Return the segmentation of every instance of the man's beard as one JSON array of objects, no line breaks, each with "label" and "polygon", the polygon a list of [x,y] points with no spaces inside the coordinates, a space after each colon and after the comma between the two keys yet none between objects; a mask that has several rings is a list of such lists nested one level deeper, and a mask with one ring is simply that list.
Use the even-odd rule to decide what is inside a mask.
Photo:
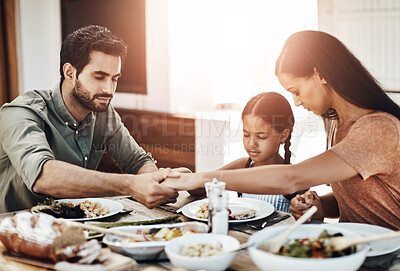
[{"label": "man's beard", "polygon": [[74,86],[72,93],[76,100],[84,107],[92,111],[97,112],[104,112],[108,109],[109,103],[105,104],[96,104],[95,100],[99,97],[111,97],[112,99],[112,95],[99,93],[94,95],[92,99],[90,96],[90,91],[89,91],[83,86],[82,85],[78,79],[76,82],[75,88]]}]

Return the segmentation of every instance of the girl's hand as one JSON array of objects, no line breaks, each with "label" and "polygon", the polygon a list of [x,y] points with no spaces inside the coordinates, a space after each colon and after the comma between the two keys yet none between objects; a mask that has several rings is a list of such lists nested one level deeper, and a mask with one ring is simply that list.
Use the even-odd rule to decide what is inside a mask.
[{"label": "girl's hand", "polygon": [[177,191],[182,190],[192,190],[200,187],[204,187],[204,185],[201,180],[202,180],[199,174],[179,173],[180,176],[177,178],[175,177],[171,178],[169,177],[165,179],[162,183],[162,185],[164,185]]},{"label": "girl's hand", "polygon": [[185,167],[178,167],[180,168],[176,168],[170,169],[174,172],[183,173],[193,173],[191,170]]},{"label": "girl's hand", "polygon": [[291,201],[290,212],[291,210],[292,214],[296,220],[302,216],[307,210],[313,206],[316,206],[318,209],[317,213],[314,214],[307,222],[311,222],[311,219],[323,221],[324,217],[324,213],[322,205],[320,198],[317,194],[316,192],[309,190],[302,194],[297,194]]}]

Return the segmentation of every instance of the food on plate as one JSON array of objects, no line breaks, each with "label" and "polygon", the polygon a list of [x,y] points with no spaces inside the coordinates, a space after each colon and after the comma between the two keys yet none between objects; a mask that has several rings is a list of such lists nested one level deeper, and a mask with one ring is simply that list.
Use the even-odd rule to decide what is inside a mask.
[{"label": "food on plate", "polygon": [[[255,209],[250,209],[242,212],[236,213],[232,213],[232,212],[228,207],[229,219],[230,220],[242,220],[249,219],[255,217],[257,213]],[[202,204],[201,204],[199,208],[195,213],[195,216],[202,219],[208,219],[209,211],[207,202],[206,202]]]},{"label": "food on plate", "polygon": [[199,209],[195,212],[195,216],[202,219],[208,219],[209,212],[208,207],[208,203],[204,203],[200,205]]},{"label": "food on plate", "polygon": [[301,258],[330,258],[343,256],[351,254],[356,252],[356,248],[357,247],[353,246],[341,251],[333,251],[330,242],[330,238],[343,235],[341,233],[331,234],[328,233],[327,230],[323,230],[318,237],[301,239],[297,239],[291,240],[282,246],[277,254],[287,256]]},{"label": "food on plate", "polygon": [[85,214],[86,219],[87,218],[90,218],[102,216],[107,214],[111,212],[110,211],[109,207],[105,206],[101,206],[103,205],[99,202],[92,202],[88,200],[83,201],[85,202],[81,202],[77,204],[77,206],[79,205],[82,211],[83,210]]},{"label": "food on plate", "polygon": [[253,218],[256,216],[256,211],[255,209],[251,209],[249,210],[233,214],[230,214],[229,217],[230,220],[241,220]]},{"label": "food on plate", "polygon": [[180,254],[184,256],[195,257],[208,257],[213,256],[219,254],[223,252],[222,246],[220,242],[216,242],[215,244],[205,243],[191,243],[184,246],[181,250]]},{"label": "food on plate", "polygon": [[101,202],[92,202],[88,200],[74,204],[70,202],[57,202],[53,199],[47,198],[43,203],[39,203],[38,205],[31,208],[31,212],[41,212],[46,213],[58,218],[90,218],[102,216],[110,213],[110,209],[106,206],[102,206]]},{"label": "food on plate", "polygon": [[8,217],[3,220],[0,225],[0,240],[6,248],[14,252],[45,259],[49,259],[55,262],[67,260],[71,261],[73,260],[79,263],[90,263],[99,257],[100,253],[101,247],[96,240],[86,242],[85,236],[82,229],[68,225],[65,221],[57,219],[49,215],[41,213],[35,214],[25,212],[16,214],[12,217]]},{"label": "food on plate", "polygon": [[[164,227],[160,229],[146,229],[137,231],[136,234],[142,234],[144,238],[143,242],[144,241],[168,241],[181,236],[198,233],[198,231],[194,230],[182,229],[178,227],[171,228],[165,227]],[[135,240],[125,239],[120,242],[122,243],[137,242],[141,242],[143,241],[137,240]]]},{"label": "food on plate", "polygon": [[84,218],[85,214],[83,210],[78,206],[73,205],[75,204],[69,203],[58,203],[53,200],[55,199],[46,198],[46,199],[43,203],[39,203],[39,204],[31,208],[32,212],[36,213],[40,212],[49,214],[57,218]]}]

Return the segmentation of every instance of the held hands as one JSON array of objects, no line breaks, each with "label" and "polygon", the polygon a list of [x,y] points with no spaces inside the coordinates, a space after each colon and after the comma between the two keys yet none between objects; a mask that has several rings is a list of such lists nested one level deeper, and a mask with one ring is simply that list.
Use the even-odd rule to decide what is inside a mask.
[{"label": "held hands", "polygon": [[166,178],[174,179],[180,176],[178,172],[168,168],[166,169],[160,169],[157,171],[151,173],[136,175],[132,183],[131,193],[133,197],[148,208],[153,208],[166,203],[172,203],[176,202],[176,198],[178,197],[178,193],[173,189],[161,184]]},{"label": "held hands", "polygon": [[[316,192],[309,190],[302,194],[297,194],[291,201],[290,211],[291,211],[296,220],[300,218],[305,212],[313,206],[316,206],[318,209],[317,213],[313,215],[312,219],[319,220],[323,221],[324,217],[324,213],[320,198],[317,194]],[[307,221],[308,223],[311,219],[311,218]]]}]

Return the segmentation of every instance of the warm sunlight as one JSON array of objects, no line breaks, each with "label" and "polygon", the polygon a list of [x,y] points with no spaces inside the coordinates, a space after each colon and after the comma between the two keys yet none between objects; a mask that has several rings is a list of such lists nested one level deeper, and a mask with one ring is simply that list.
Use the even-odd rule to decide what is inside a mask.
[{"label": "warm sunlight", "polygon": [[[170,34],[169,41],[171,88],[171,92],[182,94],[174,96],[179,98],[171,103],[172,108],[188,111],[197,110],[210,110],[216,105],[222,103],[237,103],[241,105],[250,97],[262,91],[282,89],[274,76],[274,63],[286,38],[291,34],[297,31],[307,29],[317,29],[317,0],[300,1],[296,0],[274,1],[255,0],[247,1],[202,1],[201,6],[197,1],[175,0],[170,2],[169,30]],[[179,85],[175,83],[179,77]]]},{"label": "warm sunlight", "polygon": [[[197,117],[204,118],[203,112],[213,111],[220,105],[227,105],[224,108],[240,110],[250,98],[258,93],[266,91],[276,91],[284,95],[292,105],[297,124],[295,128],[292,149],[295,155],[292,161],[299,161],[319,153],[325,149],[324,132],[320,120],[314,115],[307,112],[303,109],[294,107],[291,95],[280,85],[274,74],[275,62],[286,39],[294,32],[309,29],[317,29],[318,23],[317,0],[300,1],[296,0],[273,1],[269,0],[234,0],[204,1],[200,2],[189,0],[171,0],[168,5],[169,11],[168,17],[169,89],[172,99],[169,104],[172,111],[197,113]],[[214,121],[222,119],[228,120],[234,132],[227,135],[229,144],[225,145],[224,158],[225,162],[239,156],[244,150],[241,146],[239,119],[240,115],[239,110],[230,114],[226,111],[223,116],[204,113]],[[197,135],[198,141],[203,140],[203,136]],[[308,149],[303,151],[302,146]],[[301,153],[309,155],[304,157]]]}]

